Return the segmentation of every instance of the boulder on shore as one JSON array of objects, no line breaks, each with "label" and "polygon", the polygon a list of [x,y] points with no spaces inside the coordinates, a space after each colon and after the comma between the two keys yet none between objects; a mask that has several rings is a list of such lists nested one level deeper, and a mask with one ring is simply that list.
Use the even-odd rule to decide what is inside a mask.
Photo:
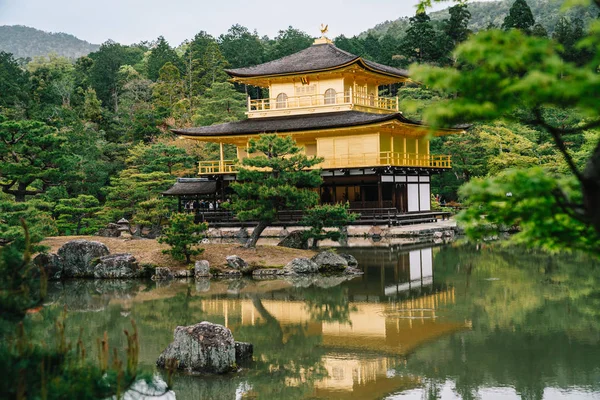
[{"label": "boulder on shore", "polygon": [[45,273],[48,280],[60,280],[62,275],[62,271],[63,267],[61,258],[57,254],[51,253],[39,253],[33,260],[34,265],[38,267],[43,269]]},{"label": "boulder on shore", "polygon": [[308,241],[304,237],[304,231],[300,230],[296,230],[291,232],[278,243],[278,246],[297,249],[308,249]]},{"label": "boulder on shore", "polygon": [[141,269],[135,257],[129,253],[125,253],[121,254],[114,254],[101,257],[93,270],[94,278],[99,279],[129,279],[138,277],[141,273]]},{"label": "boulder on shore", "polygon": [[58,255],[62,261],[62,278],[85,278],[94,277],[94,267],[96,266],[98,259],[109,254],[108,246],[100,242],[84,240],[74,240],[66,243],[58,249]]},{"label": "boulder on shore", "polygon": [[318,265],[319,272],[343,272],[348,266],[348,262],[342,257],[332,252],[328,251],[323,251],[312,258],[311,260]]},{"label": "boulder on shore", "polygon": [[200,260],[195,262],[194,273],[194,275],[196,279],[209,277],[211,276],[210,271],[210,265],[208,261],[206,260]]},{"label": "boulder on shore", "polygon": [[173,279],[173,275],[171,271],[168,267],[156,267],[154,271],[154,275],[150,278],[155,281],[168,280]]},{"label": "boulder on shore", "polygon": [[302,274],[317,273],[319,270],[319,266],[315,262],[310,259],[306,258],[295,258],[285,266],[283,270],[287,273],[294,274]]},{"label": "boulder on shore", "polygon": [[250,269],[248,263],[240,257],[236,255],[231,255],[226,257],[226,261],[228,266],[233,269],[242,272],[242,273],[249,272]]},{"label": "boulder on shore", "polygon": [[355,257],[350,254],[345,253],[341,253],[338,255],[346,260],[349,267],[354,267],[358,266],[358,262]]},{"label": "boulder on shore", "polygon": [[236,353],[240,358],[251,359],[252,346],[244,343],[236,344],[230,330],[223,326],[205,321],[194,325],[176,327],[174,333],[174,340],[160,355],[156,363],[159,368],[167,368],[171,362],[178,369],[193,373],[223,374],[234,370],[237,362]]}]

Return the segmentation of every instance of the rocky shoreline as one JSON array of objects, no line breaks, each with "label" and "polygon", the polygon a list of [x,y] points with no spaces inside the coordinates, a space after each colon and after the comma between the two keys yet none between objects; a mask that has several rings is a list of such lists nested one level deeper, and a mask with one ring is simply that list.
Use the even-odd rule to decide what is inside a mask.
[{"label": "rocky shoreline", "polygon": [[322,275],[337,275],[348,276],[359,275],[363,273],[357,266],[357,260],[349,254],[337,254],[330,251],[322,251],[311,258],[301,257],[294,258],[282,268],[264,268],[249,264],[243,259],[236,255],[226,256],[226,266],[217,268],[212,268],[207,260],[197,260],[193,269],[175,269],[150,265],[140,265],[133,254],[127,253],[111,254],[107,246],[101,242],[88,240],[72,240],[61,246],[56,253],[42,253],[37,255],[33,261],[44,273],[48,280],[91,279],[125,279],[150,278],[156,281],[160,281],[183,278],[190,278],[203,279],[214,277],[233,277],[250,276],[256,279],[267,279],[281,276]]}]

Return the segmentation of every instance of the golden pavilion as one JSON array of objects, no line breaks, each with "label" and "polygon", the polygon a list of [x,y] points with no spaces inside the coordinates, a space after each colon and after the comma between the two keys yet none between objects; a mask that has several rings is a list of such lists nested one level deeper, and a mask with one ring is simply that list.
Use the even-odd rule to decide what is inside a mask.
[{"label": "golden pavilion", "polygon": [[[228,144],[236,146],[238,161],[250,156],[247,151],[249,140],[263,133],[290,135],[304,150],[306,154],[325,158],[319,166],[324,182],[319,190],[321,203],[350,202],[350,209],[395,209],[400,213],[425,212],[431,210],[431,193],[430,184],[432,174],[452,168],[450,156],[430,154],[429,128],[404,116],[399,109],[398,97],[388,98],[379,95],[380,86],[410,82],[407,71],[373,62],[339,49],[328,38],[320,37],[311,47],[291,55],[255,66],[226,70],[233,82],[268,89],[269,98],[247,100],[247,120],[216,125],[173,130],[179,136],[190,139],[220,144],[220,160],[199,162],[199,175],[213,184],[218,195],[224,198],[228,184],[236,178],[236,160],[224,159],[223,145]],[[436,131],[436,135],[461,132],[461,128]]]}]

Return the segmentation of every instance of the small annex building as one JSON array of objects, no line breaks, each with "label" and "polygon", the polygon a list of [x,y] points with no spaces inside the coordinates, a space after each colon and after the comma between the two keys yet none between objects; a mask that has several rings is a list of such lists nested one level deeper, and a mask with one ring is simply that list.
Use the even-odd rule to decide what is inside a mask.
[{"label": "small annex building", "polygon": [[[206,180],[213,182],[220,198],[224,199],[228,184],[236,179],[236,160],[224,159],[223,145],[235,145],[238,161],[250,156],[247,151],[249,140],[263,133],[272,133],[291,136],[307,154],[325,158],[319,166],[324,182],[319,191],[321,203],[350,202],[350,209],[394,208],[399,212],[422,212],[431,210],[431,175],[451,168],[451,158],[447,155],[430,154],[429,127],[405,117],[399,109],[398,97],[383,97],[379,95],[380,86],[410,82],[407,71],[372,62],[337,48],[328,38],[320,37],[311,47],[280,59],[250,67],[226,70],[234,82],[268,89],[269,98],[247,100],[247,120],[216,125],[173,130],[178,136],[188,139],[220,144],[220,159],[199,162],[199,175]],[[435,135],[461,133],[463,129],[446,129],[435,132]]]}]

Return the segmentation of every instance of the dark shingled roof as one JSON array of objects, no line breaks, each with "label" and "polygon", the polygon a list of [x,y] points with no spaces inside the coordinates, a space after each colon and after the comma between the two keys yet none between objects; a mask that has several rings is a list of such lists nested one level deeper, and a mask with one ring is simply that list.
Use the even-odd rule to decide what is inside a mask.
[{"label": "dark shingled roof", "polygon": [[419,122],[413,121],[405,117],[400,113],[386,114],[379,114],[355,111],[339,111],[341,112],[321,113],[317,114],[256,118],[216,125],[173,130],[174,133],[189,136],[209,137],[214,136],[236,135],[290,132],[360,126],[395,120],[406,123],[421,125]]},{"label": "dark shingled roof", "polygon": [[290,74],[333,69],[356,62],[366,69],[385,74],[400,77],[408,77],[408,72],[405,70],[394,68],[366,60],[338,48],[332,44],[316,44],[306,49],[288,56],[272,61],[254,66],[242,68],[226,70],[228,74],[234,77],[253,77]]},{"label": "dark shingled roof", "polygon": [[170,188],[166,191],[161,194],[166,195],[196,195],[211,194],[215,193],[217,188],[216,181],[209,181],[196,178],[179,178],[175,184]]}]

